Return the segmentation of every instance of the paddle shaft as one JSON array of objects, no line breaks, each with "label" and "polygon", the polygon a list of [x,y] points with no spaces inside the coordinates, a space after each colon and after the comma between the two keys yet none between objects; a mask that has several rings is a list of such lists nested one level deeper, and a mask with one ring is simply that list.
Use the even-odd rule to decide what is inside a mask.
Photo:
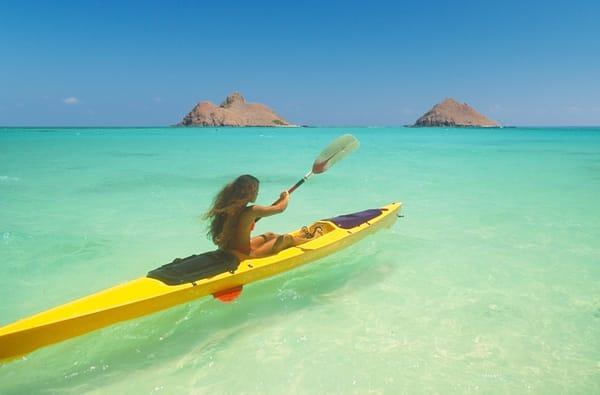
[{"label": "paddle shaft", "polygon": [[[294,191],[308,180],[313,174],[312,170],[308,173],[295,184],[290,188],[286,191],[290,194],[294,192]],[[281,198],[277,199],[272,205],[274,205],[278,204],[281,200]],[[255,223],[259,221],[261,217],[255,219]]]},{"label": "paddle shaft", "polygon": [[[291,188],[287,190],[288,194],[292,193],[303,184],[314,174],[320,174],[326,171],[331,166],[359,147],[358,140],[352,135],[347,134],[337,138],[324,149],[316,159],[310,172],[309,172],[295,184]],[[272,204],[272,206],[279,204],[281,200],[281,197]],[[259,221],[262,218],[256,218],[255,222]]]},{"label": "paddle shaft", "polygon": [[[311,177],[313,174],[312,170],[308,173],[293,186],[289,189],[288,188],[288,193],[291,194],[293,192]],[[278,200],[273,204],[277,204],[279,202],[279,198]]]}]

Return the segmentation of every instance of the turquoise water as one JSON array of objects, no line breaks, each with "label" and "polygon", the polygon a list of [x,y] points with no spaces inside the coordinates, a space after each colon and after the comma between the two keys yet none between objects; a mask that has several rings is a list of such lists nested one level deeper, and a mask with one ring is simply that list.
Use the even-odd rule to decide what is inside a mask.
[{"label": "turquoise water", "polygon": [[361,148],[325,174],[316,176],[294,194],[286,213],[260,221],[256,230],[283,232],[318,219],[402,200],[404,216],[392,227],[321,261],[249,286],[235,303],[228,306],[207,298],[138,320],[126,322],[47,348],[0,367],[0,393],[245,393],[249,394],[316,393],[356,394],[473,393],[600,394],[600,129],[423,129],[395,128],[209,129],[150,128],[104,129],[39,129],[0,129],[0,325],[139,276],[172,259],[212,248],[199,218],[220,186],[241,173],[252,173],[261,180],[259,203],[268,204],[307,172],[320,149],[338,135],[351,132],[361,141]]}]

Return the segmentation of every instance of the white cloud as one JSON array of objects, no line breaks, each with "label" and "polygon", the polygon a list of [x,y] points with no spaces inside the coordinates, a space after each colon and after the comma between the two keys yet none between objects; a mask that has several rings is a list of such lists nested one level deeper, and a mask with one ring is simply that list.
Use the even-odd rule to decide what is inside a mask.
[{"label": "white cloud", "polygon": [[63,104],[64,103],[68,105],[74,105],[79,104],[80,100],[75,97],[68,97],[63,100]]}]

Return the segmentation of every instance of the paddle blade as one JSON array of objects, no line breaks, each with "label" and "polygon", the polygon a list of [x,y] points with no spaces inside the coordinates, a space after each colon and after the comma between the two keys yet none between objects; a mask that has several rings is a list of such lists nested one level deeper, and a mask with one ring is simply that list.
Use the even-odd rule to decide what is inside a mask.
[{"label": "paddle blade", "polygon": [[324,172],[336,163],[358,148],[359,144],[358,140],[350,134],[346,134],[337,138],[322,151],[313,164],[312,172],[315,174],[319,174]]}]

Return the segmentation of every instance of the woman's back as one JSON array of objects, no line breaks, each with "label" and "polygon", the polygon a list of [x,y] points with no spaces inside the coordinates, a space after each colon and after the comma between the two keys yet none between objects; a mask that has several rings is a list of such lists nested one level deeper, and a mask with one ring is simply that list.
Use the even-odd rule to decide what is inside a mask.
[{"label": "woman's back", "polygon": [[252,206],[248,207],[245,207],[238,215],[230,216],[225,220],[224,229],[227,229],[231,236],[226,244],[220,248],[227,250],[234,250],[249,255],[251,251],[250,237],[254,224],[255,218],[252,212]]}]

